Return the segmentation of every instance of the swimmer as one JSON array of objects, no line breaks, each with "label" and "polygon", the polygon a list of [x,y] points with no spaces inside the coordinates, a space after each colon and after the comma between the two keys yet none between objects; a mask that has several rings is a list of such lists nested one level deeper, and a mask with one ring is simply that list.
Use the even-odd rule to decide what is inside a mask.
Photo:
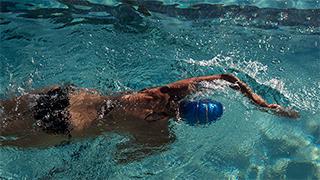
[{"label": "swimmer", "polygon": [[170,134],[168,126],[168,119],[177,117],[179,109],[179,104],[189,95],[197,91],[200,82],[207,81],[222,80],[228,82],[231,88],[239,91],[245,96],[262,109],[267,111],[271,111],[278,115],[293,118],[298,118],[299,114],[295,111],[281,106],[277,104],[269,104],[261,97],[253,92],[251,88],[238,78],[231,74],[221,74],[218,75],[195,77],[178,81],[164,86],[146,89],[136,92],[127,92],[111,96],[105,96],[96,91],[72,86],[53,87],[34,92],[8,100],[0,101],[0,139],[0,144],[8,146],[29,147],[45,147],[58,144],[62,142],[87,137],[95,137],[107,131],[120,133],[131,134],[133,143],[155,147],[159,147],[172,141],[175,138]]}]

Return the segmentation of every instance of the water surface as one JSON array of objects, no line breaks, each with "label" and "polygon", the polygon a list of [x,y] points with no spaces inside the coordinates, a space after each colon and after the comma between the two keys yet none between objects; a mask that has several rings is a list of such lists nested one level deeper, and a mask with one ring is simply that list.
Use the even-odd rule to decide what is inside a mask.
[{"label": "water surface", "polygon": [[[93,1],[89,5],[75,0],[73,5],[55,1],[30,1],[11,3],[1,0],[0,27],[0,95],[1,99],[23,94],[34,89],[57,84],[72,83],[78,86],[94,88],[107,94],[119,91],[138,90],[146,87],[163,85],[186,77],[223,73],[234,73],[270,102],[275,102],[294,108],[302,114],[298,122],[261,111],[240,94],[226,88],[218,90],[211,84],[197,94],[198,97],[208,97],[222,102],[225,107],[224,116],[217,123],[206,126],[192,126],[170,120],[171,131],[176,135],[176,141],[168,146],[166,150],[127,164],[117,164],[113,158],[117,144],[127,141],[129,137],[116,134],[108,134],[69,145],[42,149],[21,149],[0,147],[0,177],[6,179],[54,178],[117,179],[141,178],[164,179],[309,179],[320,179],[320,73],[320,32],[319,15],[319,1],[290,1],[210,1],[214,4],[225,4],[221,14],[214,17],[207,14],[200,16],[189,6],[202,4],[209,1],[174,1],[156,2],[145,5],[152,16],[136,11],[137,4],[128,5],[113,1]],[[241,11],[236,15],[227,5],[235,5],[235,8],[256,6],[254,12],[260,16],[248,18],[251,12]],[[277,15],[293,12],[297,16],[284,19]],[[218,6],[202,6],[197,12],[205,12]]]}]

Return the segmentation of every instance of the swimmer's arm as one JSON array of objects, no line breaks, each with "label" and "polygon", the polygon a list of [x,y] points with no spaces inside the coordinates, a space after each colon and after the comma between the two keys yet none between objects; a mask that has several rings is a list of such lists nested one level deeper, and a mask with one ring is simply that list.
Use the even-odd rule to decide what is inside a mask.
[{"label": "swimmer's arm", "polygon": [[277,104],[268,104],[262,97],[255,93],[253,91],[247,84],[242,81],[237,77],[231,74],[221,74],[219,75],[205,76],[190,78],[178,81],[167,85],[168,86],[160,87],[164,89],[164,93],[172,94],[172,95],[176,96],[176,100],[180,100],[186,96],[190,94],[195,92],[197,89],[197,85],[199,82],[206,81],[223,80],[231,83],[233,85],[229,86],[234,89],[239,91],[246,96],[253,102],[257,105],[261,107],[275,110],[276,113],[283,116],[291,117],[295,118],[300,117],[298,113],[289,109],[287,109]]},{"label": "swimmer's arm", "polygon": [[277,114],[278,115],[287,117],[292,118],[299,118],[300,116],[298,112],[293,110],[289,108],[283,107],[277,104],[268,104],[262,97],[255,93],[253,91],[249,86],[238,78],[232,75],[226,74],[227,75],[223,75],[224,80],[225,80],[232,83],[237,86],[231,86],[231,88],[238,90],[242,93],[244,94],[256,104],[264,108],[271,109],[273,113]]},{"label": "swimmer's arm", "polygon": [[235,76],[231,74],[219,74],[221,75],[203,76],[190,78],[182,80],[164,86],[168,88],[172,91],[166,90],[170,92],[173,91],[177,93],[175,94],[186,95],[191,94],[197,90],[197,84],[200,82],[205,81],[224,80],[231,83],[232,84],[231,88],[238,90],[243,94],[245,95],[255,103],[260,106],[263,107],[271,108],[275,105],[269,105],[263,98],[258,95],[254,93],[250,87]]}]

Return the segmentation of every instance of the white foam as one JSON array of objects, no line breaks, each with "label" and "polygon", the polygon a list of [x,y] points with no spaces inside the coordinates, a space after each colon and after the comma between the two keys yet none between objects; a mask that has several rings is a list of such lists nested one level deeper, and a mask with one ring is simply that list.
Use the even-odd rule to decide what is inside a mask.
[{"label": "white foam", "polygon": [[213,58],[209,60],[203,60],[197,61],[193,59],[185,60],[186,63],[193,64],[203,66],[214,66],[223,68],[225,71],[231,69],[243,72],[254,78],[262,74],[266,74],[267,70],[268,70],[268,66],[261,63],[260,62],[251,60],[247,61],[241,60],[236,60],[234,57],[230,56],[226,56],[218,55]]},{"label": "white foam", "polygon": [[[268,74],[268,66],[258,61],[252,60],[248,60],[248,61],[234,57],[233,55],[229,56],[218,55],[213,58],[208,60],[195,60],[191,58],[187,60],[184,60],[186,63],[191,64],[208,67],[218,67],[222,68],[225,72],[229,72],[230,70],[234,70],[238,72],[246,74],[255,79],[259,83],[270,87],[277,90],[287,98],[291,102],[290,106],[298,108],[302,110],[309,110],[315,113],[320,109],[320,100],[318,96],[320,87],[320,82],[316,82],[314,87],[308,87],[304,86],[298,89],[295,89],[295,92],[292,92],[287,89],[284,81],[280,79],[271,77],[271,80]],[[212,89],[219,90],[224,90],[226,86],[217,85],[216,83],[203,83],[205,87]]]}]

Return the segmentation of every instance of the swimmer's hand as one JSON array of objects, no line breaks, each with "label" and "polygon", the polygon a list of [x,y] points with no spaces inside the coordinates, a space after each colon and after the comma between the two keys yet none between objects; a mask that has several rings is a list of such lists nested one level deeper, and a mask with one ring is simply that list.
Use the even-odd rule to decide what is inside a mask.
[{"label": "swimmer's hand", "polygon": [[269,103],[268,108],[272,110],[272,112],[280,116],[286,117],[294,119],[296,119],[300,117],[300,114],[296,111],[292,109],[283,107],[277,104],[270,104]]}]

